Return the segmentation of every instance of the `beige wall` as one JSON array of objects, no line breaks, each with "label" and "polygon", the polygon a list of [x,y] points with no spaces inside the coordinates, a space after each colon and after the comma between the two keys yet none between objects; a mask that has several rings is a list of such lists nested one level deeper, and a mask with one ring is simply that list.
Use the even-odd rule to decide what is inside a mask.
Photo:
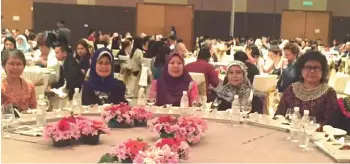
[{"label": "beige wall", "polygon": [[[32,22],[33,16],[32,8],[33,2],[33,0],[2,0],[1,3],[3,20],[2,24],[2,28],[17,29],[19,29],[22,34],[26,28],[31,29],[33,26]],[[17,21],[13,20],[13,16],[19,16],[19,21]]]},{"label": "beige wall", "polygon": [[180,4],[187,5],[188,3],[188,1],[186,0],[144,0],[145,3],[153,3],[168,4]]},{"label": "beige wall", "polygon": [[331,11],[332,11],[332,15],[335,16],[343,16],[350,17],[350,0],[329,0],[328,3],[328,9],[326,10]]},{"label": "beige wall", "polygon": [[313,6],[303,6],[303,1],[305,1],[306,0],[289,0],[289,9],[292,10],[299,10],[316,11],[326,11],[327,9],[327,4],[328,0],[307,0],[307,1],[311,1],[313,2]]}]

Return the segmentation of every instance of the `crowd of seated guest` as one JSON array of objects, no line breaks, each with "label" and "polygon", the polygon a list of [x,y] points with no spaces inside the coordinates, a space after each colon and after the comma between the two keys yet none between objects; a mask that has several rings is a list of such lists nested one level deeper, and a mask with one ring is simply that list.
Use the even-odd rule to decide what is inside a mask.
[{"label": "crowd of seated guest", "polygon": [[[75,46],[75,52],[70,48],[67,36],[71,32],[66,30],[63,24],[60,28],[60,35],[53,33],[38,34],[36,40],[38,49],[33,54],[35,64],[47,68],[53,68],[58,76],[57,81],[50,84],[46,91],[55,88],[65,90],[68,94],[68,99],[72,100],[75,88],[82,89],[82,104],[85,105],[127,102],[125,96],[128,87],[134,88],[134,96],[138,91],[140,78],[142,70],[142,58],[149,58],[153,60],[151,70],[153,79],[150,88],[150,93],[156,93],[156,105],[162,105],[171,104],[179,107],[183,91],[187,91],[190,105],[199,97],[197,85],[190,76],[189,72],[204,73],[207,91],[207,97],[212,97],[209,102],[216,100],[220,102],[218,106],[219,110],[225,110],[230,108],[235,95],[239,96],[240,102],[249,102],[254,112],[263,113],[266,95],[255,90],[252,85],[255,75],[264,74],[278,75],[277,90],[283,94],[275,115],[285,115],[287,108],[300,107],[302,115],[304,110],[309,110],[311,116],[316,116],[317,122],[323,125],[329,124],[349,131],[349,126],[345,126],[349,119],[348,115],[349,111],[344,104],[349,103],[348,98],[338,100],[335,90],[327,85],[329,68],[327,61],[335,57],[339,57],[339,63],[336,63],[338,71],[344,69],[338,66],[350,57],[350,42],[341,45],[337,43],[332,47],[322,45],[320,40],[315,41],[296,39],[284,40],[281,45],[279,41],[269,41],[269,37],[264,37],[255,39],[231,38],[227,43],[221,40],[202,37],[197,40],[198,57],[196,61],[185,66],[185,59],[188,54],[186,44],[182,42],[174,29],[168,38],[151,37],[144,34],[133,38],[129,32],[124,35],[115,34],[111,35],[93,30],[89,32],[88,39],[79,40]],[[36,107],[35,91],[33,83],[20,77],[26,64],[24,53],[33,52],[34,48],[28,40],[31,33],[26,30],[24,35],[17,33],[3,40],[4,46],[2,53],[2,66],[6,74],[2,84],[3,104],[10,103],[22,111]],[[126,66],[130,71],[130,77],[136,79],[125,82],[115,79],[114,74],[114,57],[111,49],[120,49],[117,55],[130,56]],[[223,60],[223,55],[232,55],[233,60],[227,67],[226,76],[221,84],[214,66],[209,62],[213,59]],[[103,48],[97,48],[97,44],[103,44]],[[242,46],[241,51],[237,50],[236,46]],[[84,82],[84,76],[90,77]],[[23,90],[15,90],[19,87],[24,88]]]}]

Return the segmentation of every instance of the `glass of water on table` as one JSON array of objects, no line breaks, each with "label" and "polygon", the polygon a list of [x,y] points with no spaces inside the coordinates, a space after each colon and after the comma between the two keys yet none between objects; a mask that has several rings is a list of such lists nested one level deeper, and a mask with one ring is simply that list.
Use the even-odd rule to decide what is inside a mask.
[{"label": "glass of water on table", "polygon": [[[10,123],[15,119],[14,111],[13,106],[12,104],[3,104],[1,110],[2,108],[1,112],[2,116],[2,130],[6,125],[6,132],[8,132]],[[4,138],[10,138],[10,136],[11,135],[8,134],[4,135]]]}]

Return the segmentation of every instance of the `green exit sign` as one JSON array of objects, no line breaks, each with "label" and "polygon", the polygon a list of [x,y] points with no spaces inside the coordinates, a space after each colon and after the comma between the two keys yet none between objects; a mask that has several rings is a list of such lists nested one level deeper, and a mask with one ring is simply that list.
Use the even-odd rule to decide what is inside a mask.
[{"label": "green exit sign", "polygon": [[313,6],[313,2],[311,1],[303,1],[303,6]]}]

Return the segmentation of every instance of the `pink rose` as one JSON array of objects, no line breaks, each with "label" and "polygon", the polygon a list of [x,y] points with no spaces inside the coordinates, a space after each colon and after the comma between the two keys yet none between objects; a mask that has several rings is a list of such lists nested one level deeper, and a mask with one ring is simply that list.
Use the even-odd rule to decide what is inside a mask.
[{"label": "pink rose", "polygon": [[160,131],[162,127],[160,124],[156,124],[153,128],[154,131],[156,132],[160,132]]},{"label": "pink rose", "polygon": [[184,135],[188,134],[187,133],[186,129],[182,127],[181,129],[180,127],[180,134],[184,136]]}]

